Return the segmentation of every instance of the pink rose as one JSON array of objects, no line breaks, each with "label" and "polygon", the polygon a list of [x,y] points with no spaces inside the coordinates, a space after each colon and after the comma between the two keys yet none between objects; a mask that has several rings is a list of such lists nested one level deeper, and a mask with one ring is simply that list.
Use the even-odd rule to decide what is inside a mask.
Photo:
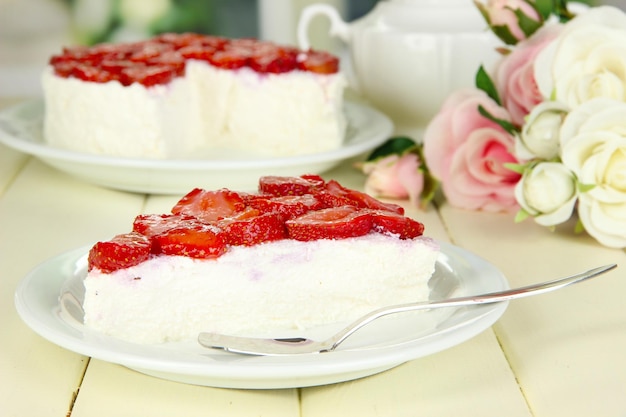
[{"label": "pink rose", "polygon": [[533,107],[542,102],[543,98],[534,76],[534,64],[536,56],[562,31],[564,25],[555,24],[544,26],[528,39],[517,44],[511,53],[505,56],[500,60],[495,68],[493,78],[500,95],[502,103],[509,112],[514,123],[519,126],[523,125],[525,116],[531,111]]},{"label": "pink rose", "polygon": [[380,197],[384,197],[402,199],[408,198],[413,204],[417,204],[424,187],[424,175],[419,169],[420,162],[417,155],[413,153],[408,153],[402,156],[395,154],[389,155],[374,161],[365,162],[362,166],[363,172],[368,175],[365,185],[365,191],[369,194]]},{"label": "pink rose", "polygon": [[518,163],[517,159],[513,156],[514,138],[501,127],[478,113],[479,104],[483,106],[490,114],[499,119],[510,121],[510,115],[481,90],[459,90],[449,96],[439,112],[427,127],[424,137],[424,154],[431,173],[441,181],[444,194],[451,205],[468,209],[481,209],[489,211],[506,211],[518,209],[514,193],[515,186],[521,175],[504,167],[505,163]]},{"label": "pink rose", "polygon": [[487,20],[490,26],[500,26],[507,27],[515,39],[520,40],[526,39],[526,35],[521,28],[517,17],[515,13],[516,9],[520,11],[529,18],[539,22],[541,19],[537,11],[525,0],[488,0],[486,5],[482,5],[482,9],[486,15]]}]

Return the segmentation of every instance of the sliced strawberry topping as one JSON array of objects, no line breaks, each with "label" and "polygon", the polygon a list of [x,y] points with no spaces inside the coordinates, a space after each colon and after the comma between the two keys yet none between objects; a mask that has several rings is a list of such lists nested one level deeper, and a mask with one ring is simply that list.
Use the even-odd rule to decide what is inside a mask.
[{"label": "sliced strawberry topping", "polygon": [[372,232],[394,235],[401,239],[411,239],[422,235],[424,230],[422,223],[404,216],[402,208],[396,205],[383,203],[363,193],[343,187],[336,181],[325,182],[320,176],[312,174],[299,177],[269,176],[260,178],[258,194],[239,193],[225,189],[210,191],[196,188],[179,200],[172,210],[172,214],[141,214],[134,219],[132,233],[117,236],[108,242],[98,242],[89,253],[89,269],[98,268],[105,272],[109,272],[134,265],[144,261],[152,254],[176,255],[197,258],[215,258],[226,252],[229,246],[239,245],[248,246],[288,238],[301,241],[308,241],[320,239],[340,239],[362,236]]},{"label": "sliced strawberry topping", "polygon": [[286,221],[289,237],[296,240],[305,241],[320,239],[340,239],[365,235],[372,229],[372,217],[370,212],[365,210],[359,210],[350,206],[342,207],[328,208],[317,211],[313,211],[294,219]]},{"label": "sliced strawberry topping", "polygon": [[325,181],[320,175],[314,174],[304,174],[299,177],[303,179],[304,179],[314,184],[316,188],[325,186]]},{"label": "sliced strawberry topping", "polygon": [[332,206],[337,206],[342,202],[345,204],[354,205],[360,208],[367,208],[375,210],[384,210],[394,212],[400,214],[404,214],[404,209],[400,206],[395,204],[382,202],[365,193],[355,190],[346,188],[334,180],[330,180],[325,187],[325,191],[330,194],[321,198],[327,203],[332,203]]},{"label": "sliced strawberry topping", "polygon": [[196,223],[191,223],[176,228],[170,229],[160,234],[153,237],[153,252],[171,255],[185,256],[195,258],[212,258],[220,256],[228,249],[222,231],[218,228],[212,225]]},{"label": "sliced strawberry topping", "polygon": [[127,268],[138,264],[148,259],[151,252],[151,242],[147,237],[137,233],[132,232],[130,233],[118,235],[109,241],[96,243],[91,249],[88,256],[88,270],[96,268],[106,273],[109,273],[119,269]]},{"label": "sliced strawberry topping", "polygon": [[183,47],[178,51],[184,58],[191,59],[201,60],[210,62],[211,58],[218,49],[211,47],[206,46],[199,44],[195,45],[191,45]]},{"label": "sliced strawberry topping", "polygon": [[398,235],[400,239],[411,239],[422,235],[424,230],[424,225],[421,223],[415,220],[393,212],[381,210],[373,210],[372,212],[373,229],[380,233],[389,233]]},{"label": "sliced strawberry topping", "polygon": [[260,178],[259,183],[259,191],[263,193],[270,194],[276,196],[284,196],[301,195],[313,193],[321,187],[324,183],[320,177],[321,182],[316,178],[310,179],[299,177],[275,176],[265,176]]},{"label": "sliced strawberry topping", "polygon": [[[148,87],[158,84],[165,84],[176,78],[185,74],[185,59],[204,60],[219,68],[226,69],[237,69],[246,66],[260,73],[283,73],[297,69],[322,73],[338,72],[338,59],[325,52],[311,51],[304,53],[292,47],[278,45],[253,39],[231,39],[190,33],[180,34],[167,33],[146,41],[130,43],[102,44],[89,47],[82,46],[63,49],[62,53],[51,57],[49,61],[57,75],[64,77],[75,77],[86,81],[102,83],[116,80],[127,86],[136,82]],[[127,62],[131,64],[116,65],[110,66],[114,62]]]},{"label": "sliced strawberry topping", "polygon": [[[226,242],[231,245],[242,245],[249,246],[261,243],[283,239],[287,237],[284,221],[281,215],[272,213],[267,213],[254,216],[246,216],[245,218],[227,219],[218,222],[219,227],[223,229]],[[259,212],[253,209],[253,211]]]},{"label": "sliced strawberry topping", "polygon": [[313,210],[318,210],[326,207],[312,194],[306,194],[301,196],[287,196],[263,198],[250,199],[248,203],[250,207],[252,207],[263,213],[273,213],[280,214],[284,220],[293,219],[306,213]]},{"label": "sliced strawberry topping", "polygon": [[225,189],[214,191],[207,191],[202,189],[196,188],[182,198],[172,209],[172,214],[181,214],[194,216],[203,221],[208,223],[228,217],[232,217],[235,214],[244,210],[245,206],[243,198],[236,192]]},{"label": "sliced strawberry topping", "polygon": [[133,231],[141,234],[150,237],[166,232],[168,230],[182,226],[194,222],[198,223],[199,221],[195,217],[186,215],[162,214],[143,214],[136,217],[133,223]]},{"label": "sliced strawberry topping", "polygon": [[280,48],[271,44],[271,46],[254,50],[250,58],[250,67],[254,70],[261,73],[282,73],[294,70],[297,66],[297,62],[296,60],[298,53],[297,49],[293,48]]},{"label": "sliced strawberry topping", "polygon": [[326,52],[309,50],[309,51],[300,55],[298,65],[299,69],[321,74],[328,74],[337,73],[339,70],[339,62],[338,58]]},{"label": "sliced strawberry topping", "polygon": [[223,69],[235,70],[243,67],[248,64],[249,56],[248,52],[244,50],[236,48],[228,48],[230,49],[217,51],[207,58],[210,63],[216,67]]},{"label": "sliced strawberry topping", "polygon": [[72,76],[82,80],[101,83],[106,82],[115,78],[112,74],[107,71],[103,69],[99,68],[86,64],[76,64],[71,71]]},{"label": "sliced strawberry topping", "polygon": [[137,82],[147,87],[148,87],[160,84],[166,84],[175,78],[182,75],[184,72],[184,63],[178,64],[155,64],[147,66],[134,66],[122,70],[123,77],[121,79],[122,85],[129,85],[133,82]]}]

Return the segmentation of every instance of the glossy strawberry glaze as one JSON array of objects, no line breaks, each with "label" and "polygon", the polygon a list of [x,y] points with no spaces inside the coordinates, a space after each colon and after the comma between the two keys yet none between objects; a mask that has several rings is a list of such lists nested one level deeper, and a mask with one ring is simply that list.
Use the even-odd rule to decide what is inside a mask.
[{"label": "glossy strawberry glaze", "polygon": [[423,235],[424,225],[403,215],[402,206],[381,202],[364,193],[344,187],[334,180],[327,181],[316,175],[305,175],[300,177],[286,177],[268,176],[260,178],[258,194],[240,193],[225,189],[213,191],[194,189],[182,198],[172,209],[170,214],[150,214],[137,216],[133,223],[133,232],[117,236],[107,242],[97,242],[89,253],[89,270],[96,268],[105,273],[137,265],[152,256],[165,255],[183,256],[202,259],[219,257],[234,246],[249,246],[286,239],[301,241],[328,239],[336,240],[364,236],[370,233],[381,233],[395,236],[399,239],[413,239]]},{"label": "glossy strawberry glaze", "polygon": [[272,73],[276,74],[299,70],[322,74],[332,74],[338,72],[339,62],[337,58],[325,52],[311,50],[302,52],[296,48],[252,39],[229,39],[220,37],[189,33],[183,34],[164,34],[145,41],[130,43],[102,44],[91,47],[78,46],[64,49],[62,53],[51,57],[49,62],[58,76],[79,78],[84,81],[101,83],[117,81],[126,86],[137,82],[147,87],[168,83],[175,78],[184,76],[187,59],[200,60],[222,69],[232,70],[248,67],[259,73]]}]

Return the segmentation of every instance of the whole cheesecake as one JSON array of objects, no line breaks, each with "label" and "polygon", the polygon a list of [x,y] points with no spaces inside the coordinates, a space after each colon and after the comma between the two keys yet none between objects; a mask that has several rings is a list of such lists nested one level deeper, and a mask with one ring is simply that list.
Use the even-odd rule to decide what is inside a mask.
[{"label": "whole cheesecake", "polygon": [[94,245],[89,254],[89,272],[85,279],[84,322],[87,327],[110,336],[136,343],[157,343],[194,339],[203,331],[243,335],[307,329],[353,320],[379,307],[429,299],[428,282],[433,272],[439,249],[433,240],[423,236],[424,224],[403,215],[401,206],[381,202],[363,193],[346,188],[332,180],[327,182],[315,174],[299,177],[261,177],[258,193],[243,193],[225,189],[213,191],[194,189],[180,200],[168,214],[143,214],[134,219],[132,231]]},{"label": "whole cheesecake", "polygon": [[342,145],[346,129],[346,121],[343,109],[343,93],[346,83],[336,57],[321,51],[301,51],[295,48],[251,39],[232,39],[188,33],[184,34],[166,34],[141,42],[66,48],[60,54],[52,56],[42,76],[45,106],[44,137],[49,145],[81,152],[131,158],[202,158],[219,157],[235,150],[240,155],[271,157],[293,156],[334,150]]}]

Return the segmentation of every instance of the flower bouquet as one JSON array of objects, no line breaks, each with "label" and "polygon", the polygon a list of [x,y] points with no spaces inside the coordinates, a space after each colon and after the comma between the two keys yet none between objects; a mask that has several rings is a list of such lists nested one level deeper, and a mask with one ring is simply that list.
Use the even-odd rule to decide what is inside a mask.
[{"label": "flower bouquet", "polygon": [[482,67],[476,73],[476,87],[452,93],[426,128],[422,143],[418,144],[408,138],[394,138],[375,151],[361,167],[368,176],[365,186],[367,191],[379,196],[406,198],[423,205],[429,201],[439,186],[449,204],[466,209],[492,211],[517,211],[516,222],[531,217],[539,224],[552,228],[577,214],[577,229],[586,231],[604,246],[626,248],[626,14],[617,8],[606,6],[590,8],[576,15],[570,12],[565,1],[546,2],[550,5],[543,7],[531,0],[489,0],[485,3],[475,2],[490,27],[503,42],[500,59],[489,72]]}]

